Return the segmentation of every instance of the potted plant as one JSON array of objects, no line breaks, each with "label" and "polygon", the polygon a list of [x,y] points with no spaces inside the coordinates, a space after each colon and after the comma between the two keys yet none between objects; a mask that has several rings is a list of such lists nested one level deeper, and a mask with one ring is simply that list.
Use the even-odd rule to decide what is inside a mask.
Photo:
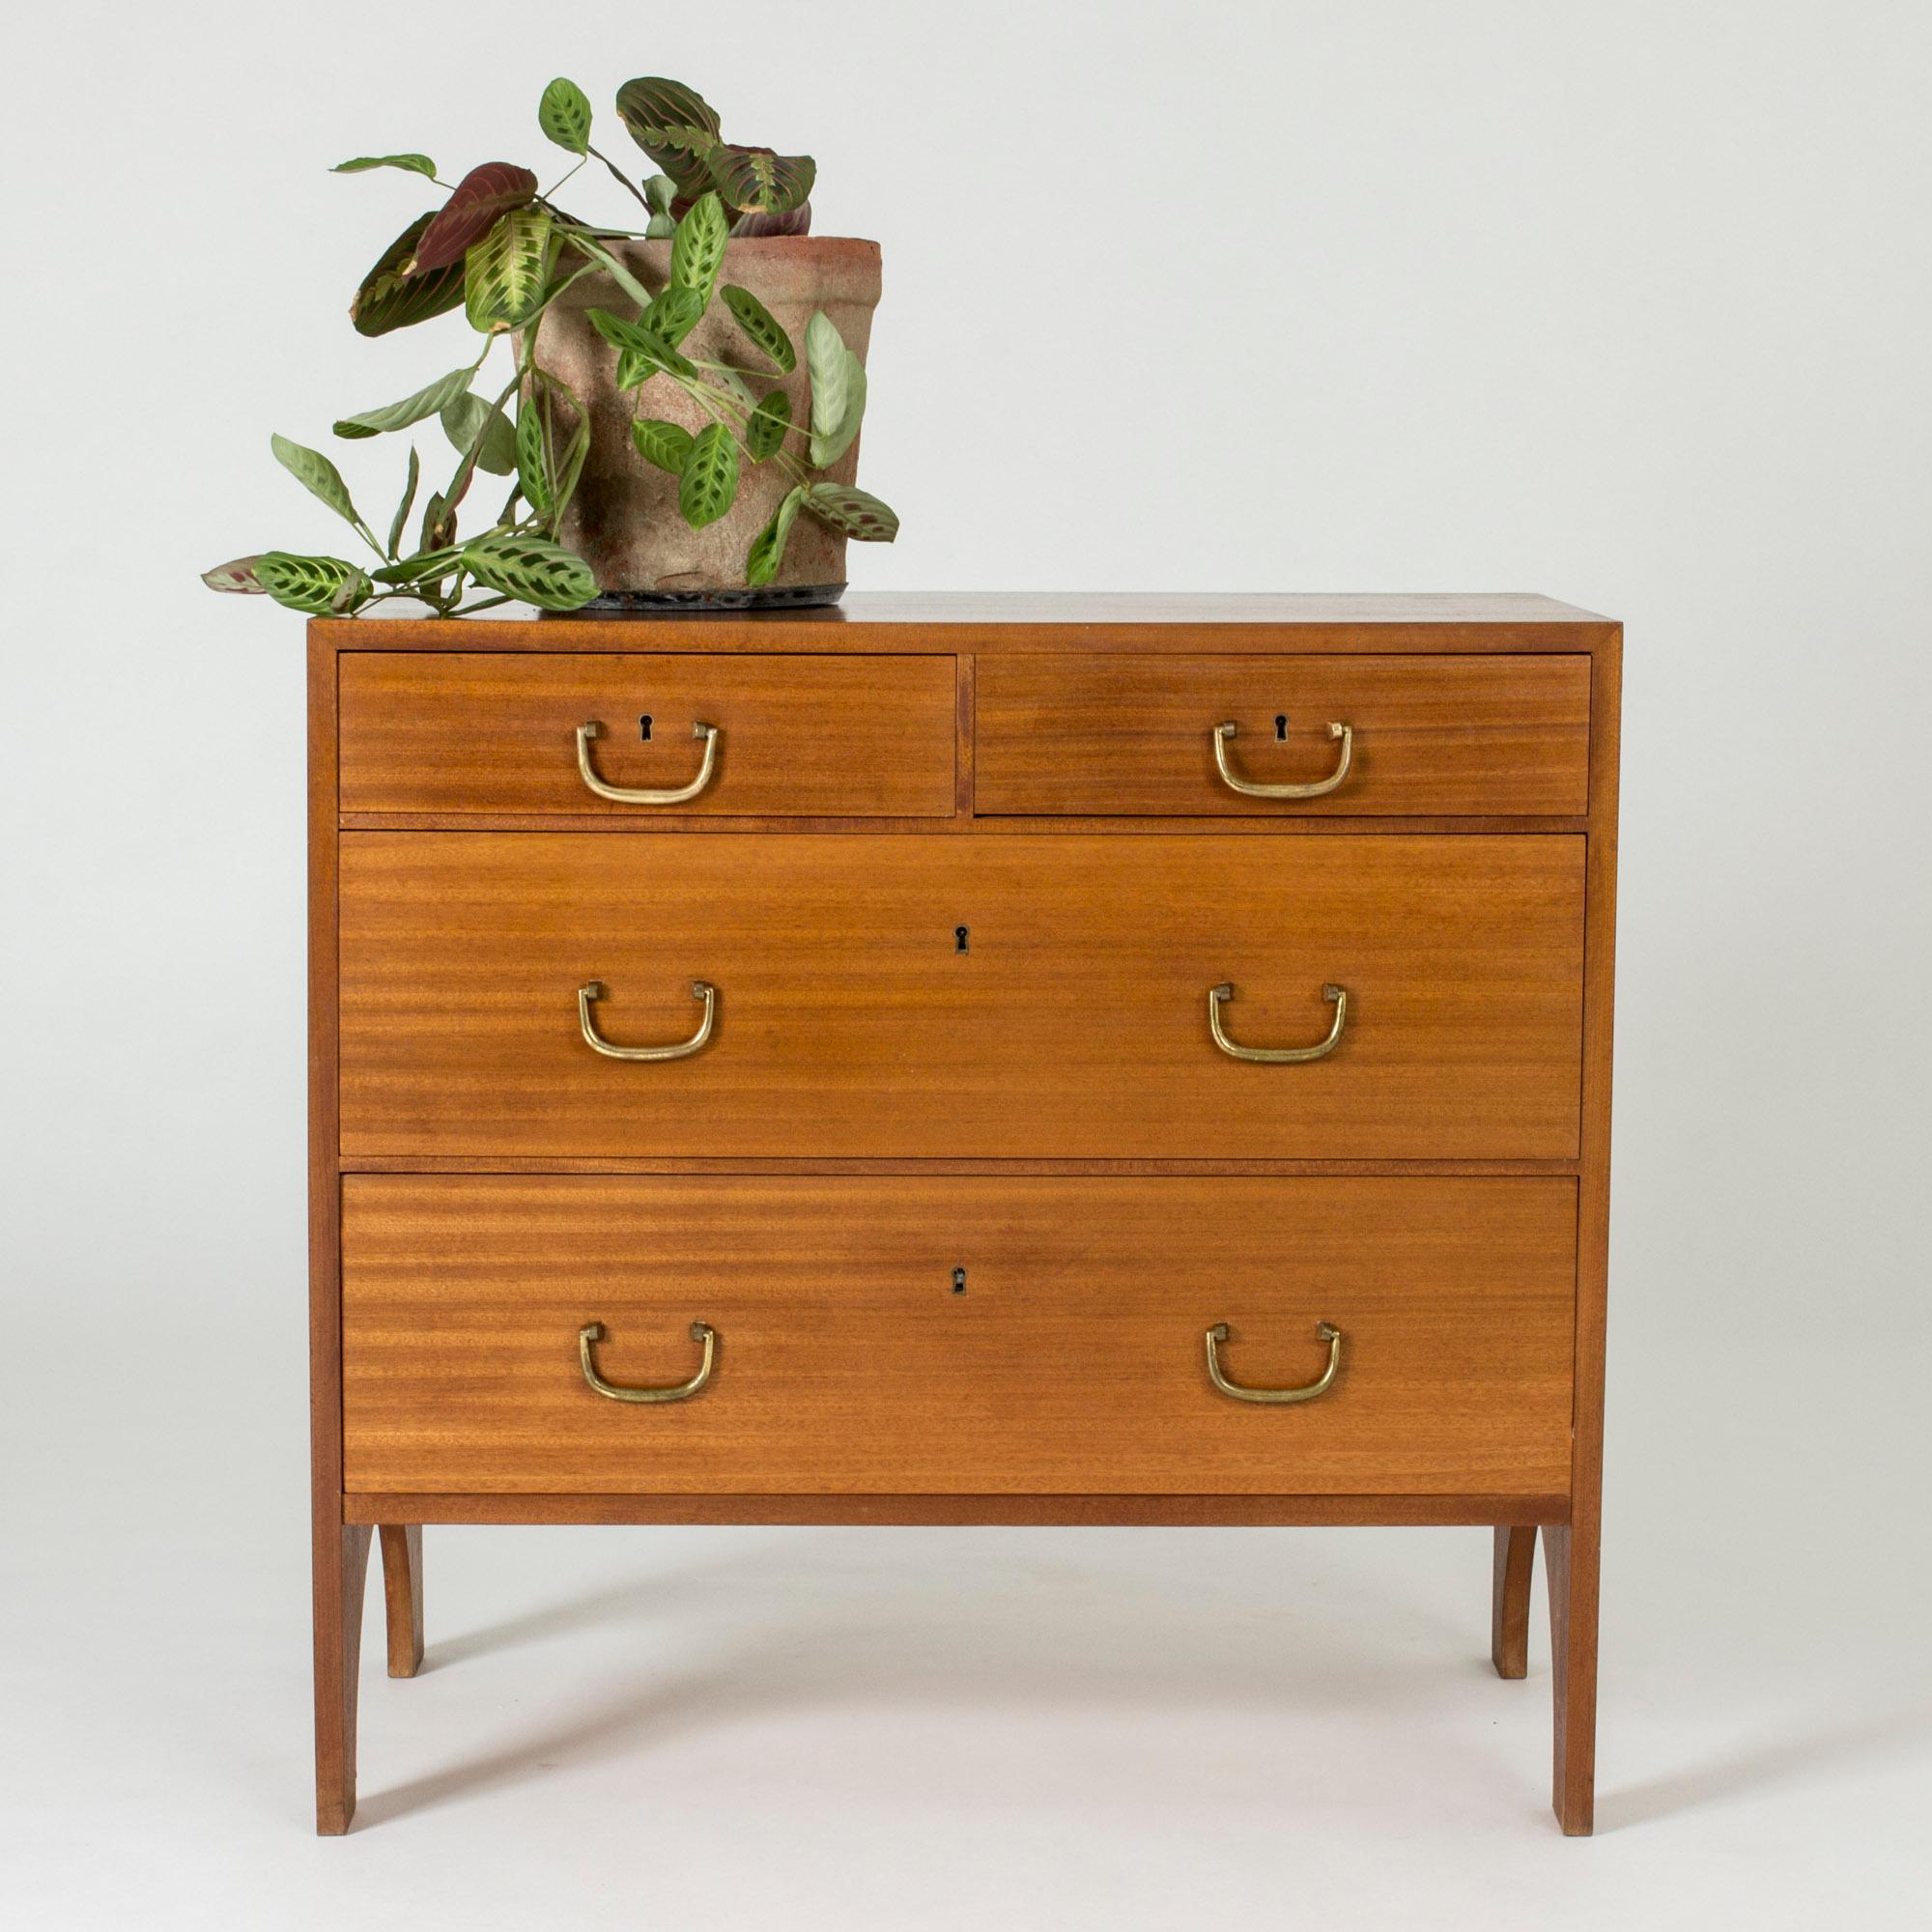
[{"label": "potted plant", "polygon": [[[335,464],[321,451],[273,436],[274,456],[363,539],[371,562],[270,550],[204,574],[213,589],[267,595],[310,614],[349,613],[401,596],[452,615],[517,599],[543,607],[833,602],[843,588],[845,542],[893,540],[896,516],[855,483],[870,313],[880,290],[877,243],[810,235],[813,160],[724,142],[718,116],[695,91],[660,77],[628,81],[616,97],[620,120],[661,171],[639,185],[590,142],[592,108],[580,87],[559,77],[543,92],[537,119],[545,135],[577,158],[548,190],[527,168],[499,160],[475,167],[395,239],[362,281],[349,311],[357,332],[374,337],[460,309],[481,342],[475,356],[401,401],[337,419],[333,434],[351,441],[438,421],[456,454],[453,475],[417,504],[422,461],[412,440],[403,493],[384,539],[362,519]],[[558,204],[562,185],[594,159],[631,193],[649,218],[641,232],[587,222]],[[493,524],[469,535],[460,526],[480,475],[509,478],[509,493]],[[428,156],[400,154],[346,160],[335,172],[401,169],[442,184]],[[500,339],[509,366],[481,379]]]}]

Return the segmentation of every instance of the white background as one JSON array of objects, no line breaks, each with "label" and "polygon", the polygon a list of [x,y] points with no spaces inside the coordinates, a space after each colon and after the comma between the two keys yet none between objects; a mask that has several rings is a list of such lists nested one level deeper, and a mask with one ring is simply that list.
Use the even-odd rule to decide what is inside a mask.
[{"label": "white background", "polygon": [[[1927,1660],[1927,892],[1932,11],[1919,0],[1020,5],[254,5],[34,6],[8,27],[4,920],[0,1261],[5,1601],[0,1899],[21,1926],[797,1927],[1924,1924],[1932,1690]],[[629,151],[608,102],[633,72],[676,74],[715,99],[733,136],[816,154],[818,227],[884,242],[863,477],[903,514],[898,546],[852,554],[867,588],[1543,589],[1624,618],[1629,628],[1599,1837],[1565,1843],[1547,1811],[1548,1645],[1524,1686],[1488,1675],[1486,1532],[430,1531],[430,1669],[414,1684],[365,1683],[359,1830],[344,1843],[309,1837],[303,1284],[302,724],[299,620],[199,587],[198,569],[263,546],[337,547],[332,521],[270,463],[269,430],[324,444],[333,416],[402,395],[457,361],[463,317],[367,344],[342,314],[360,272],[426,198],[411,176],[328,177],[342,156],[421,147],[452,175],[490,157],[547,161],[533,106],[555,71],[587,88],[613,154]],[[336,445],[372,520],[387,515],[399,449]]]}]

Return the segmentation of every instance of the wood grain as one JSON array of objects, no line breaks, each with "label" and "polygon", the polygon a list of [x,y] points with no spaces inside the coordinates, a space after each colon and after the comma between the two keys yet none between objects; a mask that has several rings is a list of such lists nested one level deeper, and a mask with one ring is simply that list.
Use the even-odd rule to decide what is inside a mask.
[{"label": "wood grain", "polygon": [[[731,657],[702,652],[543,654],[355,652],[343,657],[341,689],[341,804],[345,812],[469,815],[563,813],[620,823],[726,815],[950,815],[955,810],[955,672],[951,656]],[[615,786],[667,788],[695,778],[702,755],[692,729],[699,720],[720,729],[716,776],[702,795],[676,809],[617,804],[590,793],[578,771],[574,734],[590,719],[605,726],[593,749],[598,775]]]},{"label": "wood grain", "polygon": [[[344,1181],[344,1375],[348,1488],[379,1492],[1457,1493],[1555,1492],[1569,1474],[1576,1184],[1568,1180],[831,1180],[361,1177]],[[1229,1322],[1228,1372],[1259,1384],[1307,1382],[1326,1359],[1314,1328],[1324,1319],[1345,1331],[1342,1378],[1318,1402],[1279,1408],[1230,1401],[1208,1381],[1201,1335],[1214,1321]],[[677,1382],[696,1367],[695,1320],[719,1333],[713,1383],[685,1403],[641,1408],[600,1398],[579,1373],[578,1328],[601,1321],[598,1370],[615,1383]]]},{"label": "wood grain", "polygon": [[420,1668],[424,1648],[424,1594],[422,1560],[422,1529],[420,1523],[387,1520],[379,1525],[384,1587],[387,1658],[387,1674],[392,1678],[412,1678]]},{"label": "wood grain", "polygon": [[[1590,660],[1587,655],[1501,657],[1141,657],[1062,652],[991,658],[978,677],[975,810],[984,813],[1199,814],[1287,819],[1358,814],[1579,814],[1587,803]],[[1257,782],[1300,783],[1325,779],[1336,767],[1337,748],[1326,732],[1328,721],[1345,721],[1353,731],[1350,773],[1336,791],[1311,800],[1261,800],[1237,794],[1219,776],[1213,753],[1213,728],[1224,720],[1238,725],[1228,754],[1236,773]]]},{"label": "wood grain", "polygon": [[[440,1154],[1005,1157],[1570,1158],[1577,1143],[1583,842],[1566,838],[1305,840],[1287,845],[1209,838],[920,841],[815,837],[613,841],[531,834],[355,834],[342,838],[342,1147],[345,1156]],[[601,1059],[578,1036],[576,988],[601,981],[600,1025],[622,1042],[674,1041],[692,1034],[694,978],[720,988],[715,1037],[694,1058],[646,1065]],[[1208,1032],[1207,989],[1235,983],[1225,1024],[1245,1044],[1308,1042],[1328,1031],[1324,981],[1349,988],[1349,1030],[1331,1057],[1303,1066],[1244,1064],[1216,1051]]]},{"label": "wood grain", "polygon": [[1494,1528],[1492,1592],[1492,1659],[1498,1675],[1505,1679],[1522,1679],[1527,1673],[1527,1638],[1536,1530],[1531,1526],[1499,1524]]}]

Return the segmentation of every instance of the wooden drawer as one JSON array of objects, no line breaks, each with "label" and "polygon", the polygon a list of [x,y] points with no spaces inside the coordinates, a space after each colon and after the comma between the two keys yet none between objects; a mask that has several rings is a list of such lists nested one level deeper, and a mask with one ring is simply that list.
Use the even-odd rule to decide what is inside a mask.
[{"label": "wooden drawer", "polygon": [[[975,807],[987,814],[1576,815],[1587,810],[1590,662],[1587,656],[1135,656],[1064,653],[1051,656],[987,655],[977,668]],[[1319,782],[1337,772],[1342,747],[1327,727],[1348,725],[1348,774],[1334,789],[1311,798],[1255,798],[1235,791],[1216,766],[1216,729],[1231,721],[1237,732],[1220,748],[1235,779],[1271,784]]]},{"label": "wooden drawer", "polygon": [[[955,810],[955,665],[951,656],[347,652],[340,658],[340,809],[347,814],[592,814],[641,821],[668,815],[951,815]],[[592,720],[603,727],[588,749],[593,773],[613,787],[675,791],[698,776],[704,749],[693,736],[697,724],[718,727],[713,776],[697,797],[672,806],[613,802],[590,790],[579,769],[578,728]]]},{"label": "wooden drawer", "polygon": [[[618,839],[591,834],[370,832],[342,837],[340,875],[340,1134],[345,1155],[1349,1158],[1574,1157],[1577,1147],[1584,839],[1569,836],[1265,838],[1057,836],[937,838],[834,834]],[[716,1026],[703,1048],[676,1061],[639,1065],[600,1057],[580,1033],[579,988],[600,983],[592,1022],[622,1044],[670,1043],[694,1036],[696,980],[717,987]],[[1209,988],[1234,984],[1223,1024],[1236,1044],[1274,1047],[1320,1041],[1337,1017],[1323,985],[1347,988],[1347,1023],[1335,1051],[1308,1065],[1254,1065],[1218,1051],[1209,1032]]]},{"label": "wooden drawer", "polygon": [[[343,1190],[343,1416],[350,1492],[1456,1493],[1560,1495],[1569,1490],[1577,1189],[1569,1178],[1472,1179],[522,1178],[349,1176]],[[1203,1331],[1226,1321],[1223,1372],[1239,1383],[1303,1384],[1325,1364],[1318,1321],[1341,1329],[1340,1371],[1324,1394],[1290,1406],[1230,1399],[1209,1382]],[[594,1393],[580,1366],[580,1328],[601,1323],[593,1366],[614,1384],[676,1384],[698,1368],[695,1320],[717,1336],[712,1378],[689,1400],[636,1406]]]}]

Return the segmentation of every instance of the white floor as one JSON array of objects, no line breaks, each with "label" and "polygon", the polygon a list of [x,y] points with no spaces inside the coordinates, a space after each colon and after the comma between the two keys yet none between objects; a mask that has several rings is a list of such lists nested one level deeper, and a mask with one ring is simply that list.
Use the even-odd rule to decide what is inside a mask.
[{"label": "white floor", "polygon": [[[386,1681],[372,1582],[356,1830],[340,1842],[310,1837],[305,1567],[294,1323],[279,1323],[269,1375],[197,1386],[139,1373],[160,1342],[69,1328],[24,1338],[13,1360],[6,1560],[0,1918],[22,1928],[446,1927],[1111,1928],[1255,1923],[1340,1927],[1909,1927],[1932,1923],[1932,1697],[1924,1643],[1924,1528],[1844,1473],[1897,1464],[1920,1433],[1911,1396],[1844,1398],[1825,1425],[1783,1397],[1802,1364],[1754,1366],[1694,1428],[1661,1354],[1630,1378],[1611,1470],[1598,1837],[1566,1842],[1548,1812],[1548,1680],[1540,1589],[1529,1682],[1502,1684],[1487,1665],[1487,1531],[431,1530],[427,1537],[429,1659],[415,1682]],[[120,1433],[100,1443],[84,1412],[97,1396]],[[1676,1479],[1694,1450],[1698,1494]]]}]

